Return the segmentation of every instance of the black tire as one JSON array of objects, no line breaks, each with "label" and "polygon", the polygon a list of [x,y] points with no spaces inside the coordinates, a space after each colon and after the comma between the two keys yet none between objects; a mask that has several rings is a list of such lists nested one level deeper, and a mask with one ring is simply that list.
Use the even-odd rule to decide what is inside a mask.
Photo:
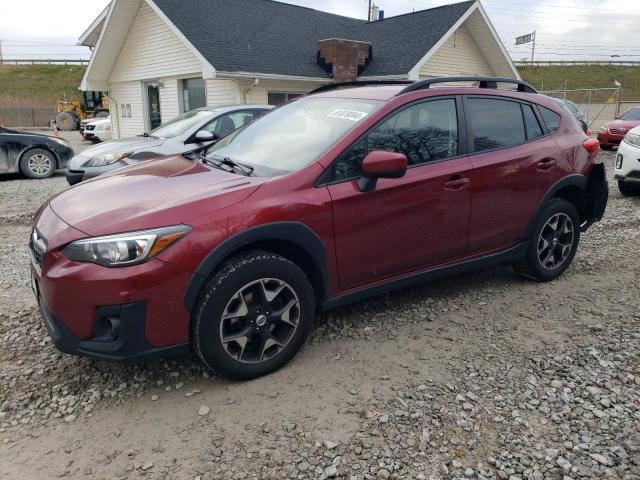
[{"label": "black tire", "polygon": [[619,190],[623,196],[629,197],[638,196],[640,195],[640,185],[634,185],[618,179],[618,186]]},{"label": "black tire", "polygon": [[27,151],[22,154],[19,164],[21,172],[29,178],[36,179],[42,179],[50,177],[53,175],[56,169],[56,161],[55,157],[50,151],[39,148],[35,148]]},{"label": "black tire", "polygon": [[[532,235],[529,248],[524,260],[515,265],[517,271],[531,277],[536,280],[545,282],[553,280],[560,276],[570,265],[577,251],[580,237],[580,222],[578,212],[573,204],[563,198],[554,198],[549,201],[540,214]],[[557,218],[561,221],[568,218],[571,223],[572,234],[570,239],[568,234],[559,235],[553,234],[553,228],[547,223]],[[568,251],[563,248],[563,244],[571,247]],[[545,261],[550,253],[554,256],[546,262]],[[545,243],[550,246],[544,249]],[[550,236],[556,240],[549,240]]]},{"label": "black tire", "polygon": [[[315,298],[313,289],[305,273],[294,263],[278,255],[255,251],[232,258],[207,282],[195,306],[191,326],[191,342],[193,350],[207,367],[230,379],[245,380],[259,377],[274,372],[290,361],[303,346],[312,327],[315,310]],[[223,343],[223,335],[227,338],[235,337],[242,341],[237,343],[234,339]],[[270,303],[266,299],[275,292],[277,292]],[[285,305],[294,304],[287,310],[285,321]],[[270,345],[274,338],[280,343]],[[267,310],[270,306],[274,307],[271,312]],[[295,327],[290,323],[295,319]],[[270,343],[268,349],[266,337]],[[267,285],[273,280],[272,286]]]},{"label": "black tire", "polygon": [[614,147],[611,145],[600,144],[600,147],[602,150],[609,151],[613,150]]},{"label": "black tire", "polygon": [[79,120],[77,116],[72,112],[62,112],[56,115],[56,123],[58,130],[63,131],[73,131],[78,130],[79,126]]}]

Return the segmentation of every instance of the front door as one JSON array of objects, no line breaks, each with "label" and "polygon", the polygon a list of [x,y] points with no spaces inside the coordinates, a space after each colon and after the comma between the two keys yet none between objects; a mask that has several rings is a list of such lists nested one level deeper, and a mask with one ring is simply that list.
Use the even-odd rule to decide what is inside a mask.
[{"label": "front door", "polygon": [[150,83],[145,85],[147,102],[147,126],[149,130],[153,130],[161,125],[160,97],[158,83]]},{"label": "front door", "polygon": [[[464,254],[466,247],[470,200],[469,187],[465,181],[470,170],[469,158],[460,155],[456,100],[452,98],[442,98],[410,105],[379,124],[337,158],[333,166],[333,178],[328,187],[332,199],[336,250],[338,259],[341,288],[346,290],[440,263]],[[367,153],[374,150],[386,150],[406,154],[409,164],[406,175],[400,179],[380,179],[372,192],[361,192],[357,185],[362,160]]]},{"label": "front door", "polygon": [[9,149],[7,136],[0,130],[0,173],[10,172],[9,153]]}]

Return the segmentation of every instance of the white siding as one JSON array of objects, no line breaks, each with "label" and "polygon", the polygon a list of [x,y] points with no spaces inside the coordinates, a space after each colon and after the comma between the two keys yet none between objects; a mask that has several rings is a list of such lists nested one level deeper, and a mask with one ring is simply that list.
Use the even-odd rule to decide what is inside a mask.
[{"label": "white siding", "polygon": [[202,66],[200,61],[184,43],[181,39],[176,36],[167,25],[151,8],[144,0],[140,6],[130,30],[110,76],[109,83],[114,83],[132,80],[155,79],[163,77],[194,73],[200,78],[202,75]]},{"label": "white siding", "polygon": [[489,27],[479,11],[475,11],[465,22],[464,25],[468,30],[475,44],[482,52],[494,75],[502,77],[511,78],[515,77],[508,60],[503,53],[499,45],[496,41]]},{"label": "white siding", "polygon": [[179,104],[180,100],[179,87],[179,79],[175,78],[163,78],[162,82],[164,86],[159,89],[160,97],[160,101],[161,119],[163,123],[175,117],[180,114],[180,108]]},{"label": "white siding", "polygon": [[240,81],[240,103],[264,104],[268,103],[268,92],[304,93],[306,93],[322,84],[318,83],[292,81],[284,80],[261,80],[258,86],[254,87],[252,82],[248,81]]},{"label": "white siding", "polygon": [[206,88],[207,106],[221,106],[234,105],[238,103],[245,103],[238,97],[237,93],[236,80],[217,79],[215,80],[206,80]]},{"label": "white siding", "polygon": [[[114,138],[122,138],[142,133],[145,128],[142,100],[142,87],[139,81],[115,83],[111,85],[110,96],[117,104],[114,109],[113,103],[111,106],[111,112],[113,127]],[[121,104],[131,104],[132,114],[132,118],[122,118]]]},{"label": "white siding", "polygon": [[493,76],[494,72],[487,60],[473,38],[467,27],[463,24],[429,59],[422,67],[420,71],[420,78],[425,78],[441,76],[464,75],[476,75]]}]

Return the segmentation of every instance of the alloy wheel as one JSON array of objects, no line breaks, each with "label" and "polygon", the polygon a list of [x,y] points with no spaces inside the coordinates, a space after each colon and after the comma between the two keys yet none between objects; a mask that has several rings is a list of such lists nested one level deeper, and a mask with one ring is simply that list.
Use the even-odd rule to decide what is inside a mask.
[{"label": "alloy wheel", "polygon": [[244,285],[235,293],[225,307],[220,324],[220,339],[227,354],[237,361],[244,363],[259,363],[274,358],[286,347],[293,337],[299,323],[301,312],[298,296],[290,285],[282,280],[271,278],[263,278]]},{"label": "alloy wheel", "polygon": [[41,176],[47,175],[53,167],[52,164],[51,158],[44,154],[40,153],[35,153],[29,157],[27,164],[28,168],[34,175]]},{"label": "alloy wheel", "polygon": [[571,253],[575,235],[573,222],[567,214],[563,213],[556,213],[547,221],[542,229],[538,240],[537,251],[539,261],[543,268],[547,270],[554,270],[563,264],[567,259]]}]

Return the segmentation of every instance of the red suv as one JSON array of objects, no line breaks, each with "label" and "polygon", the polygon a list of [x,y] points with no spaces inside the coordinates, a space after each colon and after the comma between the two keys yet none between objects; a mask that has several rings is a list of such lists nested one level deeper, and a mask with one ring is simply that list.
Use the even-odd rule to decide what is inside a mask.
[{"label": "red suv", "polygon": [[[284,106],[233,133],[202,154],[173,156],[122,169],[74,187],[52,199],[37,210],[31,243],[34,288],[46,327],[60,351],[118,361],[193,350],[207,366],[231,378],[245,379],[267,374],[286,364],[304,344],[316,313],[393,289],[492,264],[513,262],[538,281],[552,280],[568,268],[577,250],[580,234],[603,215],[608,195],[603,164],[596,163],[597,141],[588,139],[568,112],[523,82],[503,79],[466,77],[427,80],[409,84],[377,84],[344,89],[332,84]],[[477,87],[451,86],[431,87],[438,83],[479,82]],[[515,84],[518,90],[498,90],[499,81]]]},{"label": "red suv", "polygon": [[640,107],[630,109],[621,116],[617,116],[614,121],[606,123],[600,128],[597,136],[601,147],[604,150],[610,150],[619,145],[629,130],[640,125]]}]

